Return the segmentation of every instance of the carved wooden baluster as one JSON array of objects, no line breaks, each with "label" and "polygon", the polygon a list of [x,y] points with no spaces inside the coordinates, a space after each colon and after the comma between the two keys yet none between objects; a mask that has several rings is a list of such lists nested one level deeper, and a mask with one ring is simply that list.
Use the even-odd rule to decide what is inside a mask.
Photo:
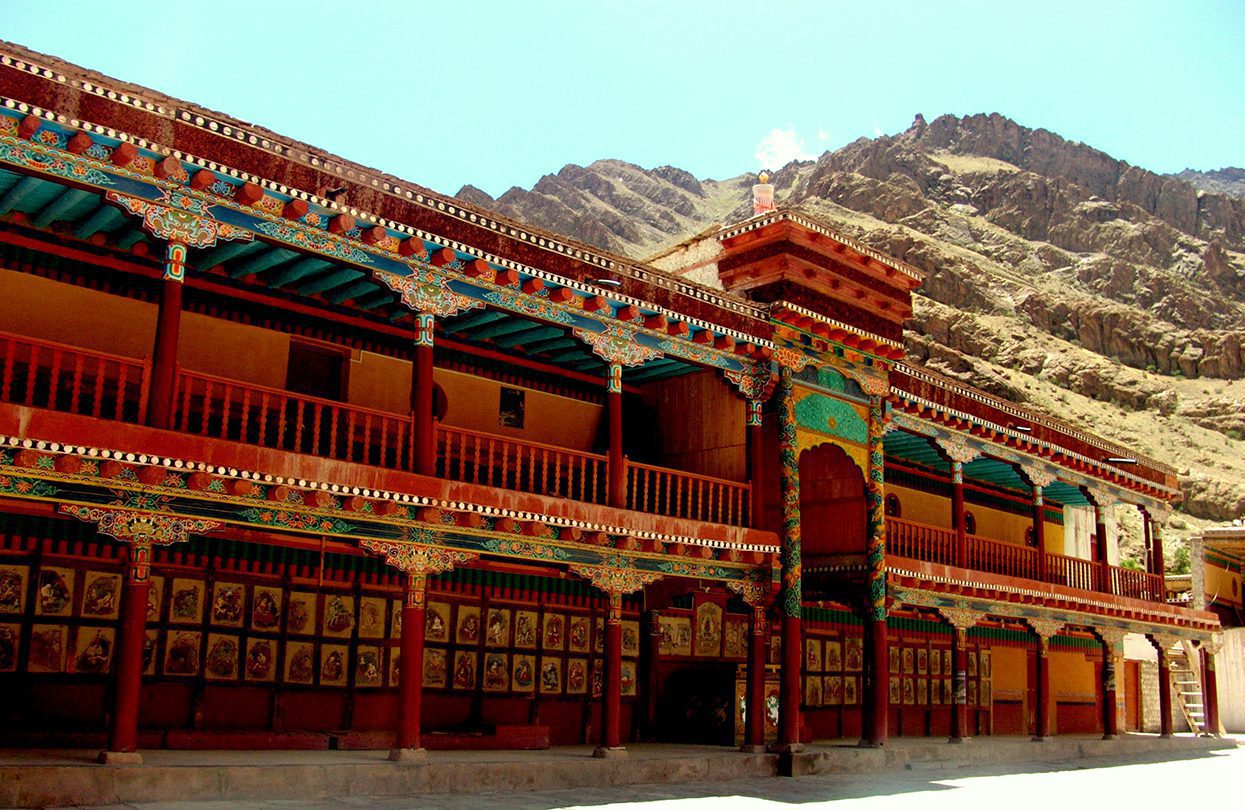
[{"label": "carved wooden baluster", "polygon": [[80,354],[76,354],[71,379],[69,410],[76,414],[79,410],[78,404],[81,393],[83,377],[84,373],[85,355]]},{"label": "carved wooden baluster", "polygon": [[124,419],[124,409],[128,384],[128,376],[130,369],[129,365],[125,363],[120,363],[116,397],[114,409],[114,419],[119,421]]},{"label": "carved wooden baluster", "polygon": [[52,351],[52,360],[50,368],[48,394],[48,398],[45,407],[55,410],[59,391],[59,379],[64,353],[62,349],[57,348]]},{"label": "carved wooden baluster", "polygon": [[36,345],[31,345],[29,352],[29,359],[27,367],[25,392],[23,402],[27,405],[32,405],[36,375],[36,370],[38,366],[38,359],[40,348]]},{"label": "carved wooden baluster", "polygon": [[10,397],[12,386],[17,344],[15,340],[11,339],[6,339],[6,349],[3,375],[0,379],[0,400],[4,401],[8,401]]},{"label": "carved wooden baluster", "polygon": [[321,425],[322,418],[321,411],[321,405],[315,401],[311,403],[312,415],[311,455],[319,455],[320,447]]}]

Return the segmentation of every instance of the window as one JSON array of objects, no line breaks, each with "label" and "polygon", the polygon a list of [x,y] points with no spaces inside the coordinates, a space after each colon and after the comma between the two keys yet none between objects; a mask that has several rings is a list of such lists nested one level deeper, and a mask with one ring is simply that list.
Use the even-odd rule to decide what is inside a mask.
[{"label": "window", "polygon": [[344,400],[347,389],[347,362],[350,355],[349,349],[325,344],[297,341],[291,341],[287,370],[286,387],[289,391],[327,399]]},{"label": "window", "polygon": [[888,494],[885,499],[885,516],[899,519],[902,515],[902,507],[899,498],[893,494]]}]

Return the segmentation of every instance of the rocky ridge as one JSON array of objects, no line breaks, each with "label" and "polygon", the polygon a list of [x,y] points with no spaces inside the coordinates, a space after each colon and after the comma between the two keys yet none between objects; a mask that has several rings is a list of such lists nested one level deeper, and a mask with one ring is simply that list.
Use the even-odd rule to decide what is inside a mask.
[{"label": "rocky ridge", "polygon": [[[1178,467],[1185,495],[1185,530],[1245,515],[1245,249],[1245,173],[1237,169],[1163,177],[1042,129],[1029,129],[997,114],[917,120],[900,134],[858,140],[813,161],[791,163],[773,173],[781,204],[797,206],[851,235],[928,272],[906,335],[910,357],[992,392],[1043,408]],[[514,187],[497,199],[469,186],[458,192],[461,199],[639,260],[708,228],[750,216],[751,174],[723,180],[698,179],[675,167],[643,168],[617,160],[602,160],[585,167],[570,165],[527,190]]]}]

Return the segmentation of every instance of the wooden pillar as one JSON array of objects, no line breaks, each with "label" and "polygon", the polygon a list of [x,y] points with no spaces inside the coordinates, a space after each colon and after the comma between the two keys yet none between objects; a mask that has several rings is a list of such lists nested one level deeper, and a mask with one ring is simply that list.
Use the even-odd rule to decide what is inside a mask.
[{"label": "wooden pillar", "polygon": [[653,610],[648,612],[647,639],[647,648],[641,661],[642,669],[643,696],[642,739],[649,741],[656,739],[657,729],[659,677],[658,664],[660,657],[661,627],[661,616],[659,611]]},{"label": "wooden pillar", "polygon": [[866,487],[869,515],[868,521],[869,533],[866,550],[867,590],[864,621],[868,678],[865,684],[868,711],[861,721],[864,729],[864,744],[870,747],[880,747],[886,745],[889,729],[887,599],[886,566],[886,525],[884,479],[885,474],[884,455],[885,412],[882,398],[874,395],[870,400],[868,429],[869,459]]},{"label": "wooden pillar", "polygon": [[968,627],[956,626],[953,630],[952,656],[953,660],[953,702],[951,714],[951,732],[949,742],[960,743],[971,737],[968,721],[967,710],[967,637]]},{"label": "wooden pillar", "polygon": [[1037,681],[1036,698],[1036,727],[1033,742],[1045,742],[1051,740],[1050,714],[1051,710],[1050,696],[1049,647],[1049,638],[1044,635],[1038,634],[1037,641],[1036,677]]},{"label": "wooden pillar", "polygon": [[129,562],[123,587],[119,621],[120,631],[116,662],[113,709],[107,747],[99,756],[99,762],[109,764],[138,764],[143,760],[137,752],[138,720],[142,680],[142,654],[146,635],[145,626],[148,601],[151,543],[135,541],[128,544]]},{"label": "wooden pillar", "polygon": [[413,471],[421,475],[436,476],[436,436],[434,406],[434,349],[433,344],[434,316],[427,313],[417,313],[412,374],[412,388],[411,392]]},{"label": "wooden pillar", "polygon": [[405,600],[402,612],[402,629],[400,663],[398,720],[395,746],[388,757],[394,761],[423,761],[426,757],[421,738],[422,698],[422,683],[426,610],[426,594],[427,574],[421,571],[410,571],[406,576]]},{"label": "wooden pillar", "polygon": [[746,694],[745,737],[741,750],[746,752],[763,753],[765,749],[765,681],[769,629],[765,604],[753,604],[750,625],[750,642],[747,669]]},{"label": "wooden pillar", "polygon": [[1104,509],[1105,505],[1099,498],[1092,498],[1091,501],[1094,507],[1095,519],[1095,549],[1098,560],[1098,575],[1099,591],[1105,593],[1112,592],[1111,573],[1108,555],[1108,548]]},{"label": "wooden pillar", "polygon": [[1143,530],[1143,540],[1145,560],[1145,569],[1147,573],[1153,574],[1157,573],[1155,556],[1153,546],[1153,537],[1150,514],[1144,505],[1137,508],[1142,518]]},{"label": "wooden pillar", "polygon": [[1172,687],[1170,669],[1170,654],[1160,641],[1154,641],[1158,662],[1158,680],[1160,723],[1160,738],[1170,738],[1173,733],[1172,710]]},{"label": "wooden pillar", "polygon": [[959,567],[967,567],[967,537],[965,515],[963,476],[963,463],[958,460],[951,460],[952,484],[952,518],[955,535],[955,542],[953,564]]},{"label": "wooden pillar", "polygon": [[626,755],[626,750],[621,745],[620,723],[621,707],[621,659],[622,655],[621,628],[622,594],[608,591],[608,609],[604,629],[604,645],[605,659],[601,715],[602,721],[600,744],[592,755],[598,758],[618,758]]},{"label": "wooden pillar", "polygon": [[1150,517],[1149,523],[1152,541],[1152,553],[1154,561],[1154,573],[1159,577],[1162,590],[1160,597],[1160,601],[1166,602],[1165,582],[1165,559],[1163,545],[1163,529],[1162,524]]},{"label": "wooden pillar", "polygon": [[1036,578],[1040,581],[1046,581],[1047,577],[1046,552],[1045,553],[1044,534],[1045,513],[1043,487],[1035,484],[1032,488],[1032,525],[1035,541],[1036,567]]},{"label": "wooden pillar", "polygon": [[762,404],[761,400],[749,399],[747,403],[747,419],[746,424],[750,490],[749,519],[748,525],[754,528],[759,527],[764,513],[763,496],[764,492],[763,481],[764,470]]},{"label": "wooden pillar", "polygon": [[627,508],[626,477],[623,437],[622,368],[619,363],[611,363],[609,367],[609,376],[607,388],[608,448],[608,505],[617,508]]},{"label": "wooden pillar", "polygon": [[881,748],[887,743],[889,735],[888,654],[888,634],[886,620],[868,620],[864,624],[866,666],[868,670],[868,678],[865,688],[868,694],[862,708],[868,707],[862,720],[864,747]]},{"label": "wooden pillar", "polygon": [[1217,679],[1215,665],[1215,650],[1203,643],[1200,651],[1201,659],[1203,700],[1206,726],[1206,734],[1210,736],[1219,736],[1219,730]]},{"label": "wooden pillar", "polygon": [[800,732],[801,717],[802,607],[799,449],[795,442],[794,391],[791,370],[783,366],[780,372],[779,392],[782,414],[780,457],[782,472],[782,577],[781,616],[782,648],[779,724],[777,747],[780,753],[795,753],[801,751]]},{"label": "wooden pillar", "polygon": [[187,250],[185,244],[170,241],[161,290],[152,360],[147,411],[145,421],[148,426],[163,429],[169,429],[173,423],[173,410],[177,377],[178,348],[183,302],[184,263]]},{"label": "wooden pillar", "polygon": [[1116,667],[1115,644],[1112,640],[1104,639],[1102,643],[1103,655],[1102,681],[1103,703],[1102,707],[1104,732],[1103,739],[1114,739],[1118,737],[1117,677]]}]

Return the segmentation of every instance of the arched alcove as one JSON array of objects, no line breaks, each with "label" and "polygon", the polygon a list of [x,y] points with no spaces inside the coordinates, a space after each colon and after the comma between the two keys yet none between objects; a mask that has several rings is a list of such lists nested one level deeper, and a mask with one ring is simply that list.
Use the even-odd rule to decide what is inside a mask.
[{"label": "arched alcove", "polygon": [[866,551],[868,507],[864,479],[858,467],[840,446],[826,443],[802,452],[799,459],[801,529],[802,552],[805,557],[834,554],[862,554]]}]

